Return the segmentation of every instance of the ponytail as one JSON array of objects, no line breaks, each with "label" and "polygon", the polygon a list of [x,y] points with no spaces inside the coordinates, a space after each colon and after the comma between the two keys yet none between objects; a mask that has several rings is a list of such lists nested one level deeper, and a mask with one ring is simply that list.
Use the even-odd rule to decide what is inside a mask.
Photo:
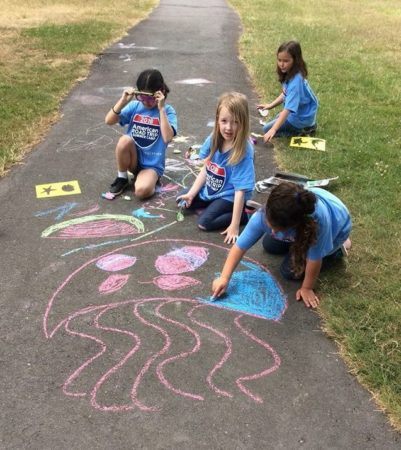
[{"label": "ponytail", "polygon": [[317,232],[317,223],[311,216],[315,210],[316,196],[299,184],[284,182],[274,188],[271,192],[267,201],[266,210],[267,219],[269,223],[273,228],[282,229],[294,228],[296,232],[295,241],[291,248],[291,259],[294,273],[299,276],[304,272],[305,268],[307,250],[316,242]]}]

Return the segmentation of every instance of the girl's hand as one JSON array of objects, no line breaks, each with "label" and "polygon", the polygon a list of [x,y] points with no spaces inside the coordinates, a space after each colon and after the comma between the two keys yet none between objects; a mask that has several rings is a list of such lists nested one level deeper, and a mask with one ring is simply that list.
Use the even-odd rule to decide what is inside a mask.
[{"label": "girl's hand", "polygon": [[307,308],[308,307],[316,308],[320,301],[312,289],[304,288],[302,287],[296,291],[296,300],[298,301],[302,300]]},{"label": "girl's hand", "polygon": [[121,99],[121,100],[125,102],[125,104],[126,104],[133,100],[135,93],[135,89],[133,88],[126,88],[123,92]]},{"label": "girl's hand", "polygon": [[257,107],[257,109],[267,110],[271,109],[271,108],[270,104],[258,104]]},{"label": "girl's hand", "polygon": [[225,293],[229,283],[229,279],[226,277],[219,277],[214,280],[212,284],[212,296],[213,298],[217,298],[221,296],[221,295]]},{"label": "girl's hand", "polygon": [[235,244],[238,238],[239,232],[239,227],[231,225],[227,228],[227,229],[220,233],[221,235],[226,234],[226,236],[224,240],[224,243],[231,244]]},{"label": "girl's hand", "polygon": [[161,91],[157,91],[156,93],[155,91],[154,97],[157,103],[158,109],[161,110],[165,105],[165,96],[163,92]]},{"label": "girl's hand", "polygon": [[176,201],[179,205],[179,203],[184,202],[184,203],[183,207],[188,208],[191,206],[192,202],[194,197],[192,196],[187,193],[182,195],[181,195],[176,198]]},{"label": "girl's hand", "polygon": [[272,128],[264,135],[263,139],[265,143],[270,142],[273,137],[275,136],[276,132],[277,131]]}]

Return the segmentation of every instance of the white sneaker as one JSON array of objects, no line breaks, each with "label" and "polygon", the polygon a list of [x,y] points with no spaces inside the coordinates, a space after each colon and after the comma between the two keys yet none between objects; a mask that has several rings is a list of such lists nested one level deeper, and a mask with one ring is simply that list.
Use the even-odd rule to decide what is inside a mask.
[{"label": "white sneaker", "polygon": [[340,248],[342,253],[344,257],[347,257],[349,253],[349,251],[351,247],[351,240],[348,238],[341,246]]}]

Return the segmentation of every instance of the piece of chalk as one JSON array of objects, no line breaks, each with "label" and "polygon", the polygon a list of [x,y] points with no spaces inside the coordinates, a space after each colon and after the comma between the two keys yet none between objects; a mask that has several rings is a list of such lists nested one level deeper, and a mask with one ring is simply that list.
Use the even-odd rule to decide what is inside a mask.
[{"label": "piece of chalk", "polygon": [[173,153],[178,154],[182,153],[181,152],[179,149],[175,149],[174,148]]},{"label": "piece of chalk", "polygon": [[215,301],[217,300],[217,296],[213,295],[211,296],[210,297],[210,301],[214,302]]},{"label": "piece of chalk", "polygon": [[101,194],[102,198],[104,198],[108,200],[114,200],[115,196],[116,195],[110,192],[106,192]]},{"label": "piece of chalk", "polygon": [[124,194],[123,199],[128,201],[131,200],[131,197],[127,195],[125,195]]}]

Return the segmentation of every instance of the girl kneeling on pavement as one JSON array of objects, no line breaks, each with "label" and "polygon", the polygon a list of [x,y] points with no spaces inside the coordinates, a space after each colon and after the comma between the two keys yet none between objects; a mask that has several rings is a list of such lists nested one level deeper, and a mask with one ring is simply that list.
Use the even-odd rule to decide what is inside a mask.
[{"label": "girl kneeling on pavement", "polygon": [[352,246],[349,237],[352,225],[350,215],[345,205],[335,196],[326,190],[318,188],[311,188],[307,190],[299,184],[284,182],[272,189],[264,209],[259,209],[252,217],[240,236],[236,243],[230,251],[219,278],[215,279],[212,286],[212,294],[216,299],[226,291],[231,277],[236,267],[248,249],[253,246],[264,234],[263,246],[266,251],[272,254],[286,254],[280,269],[282,275],[287,279],[302,280],[302,284],[296,293],[296,299],[304,302],[306,306],[315,308],[319,303],[319,299],[315,293],[314,288],[321,269],[328,267],[334,260],[341,257]]}]

